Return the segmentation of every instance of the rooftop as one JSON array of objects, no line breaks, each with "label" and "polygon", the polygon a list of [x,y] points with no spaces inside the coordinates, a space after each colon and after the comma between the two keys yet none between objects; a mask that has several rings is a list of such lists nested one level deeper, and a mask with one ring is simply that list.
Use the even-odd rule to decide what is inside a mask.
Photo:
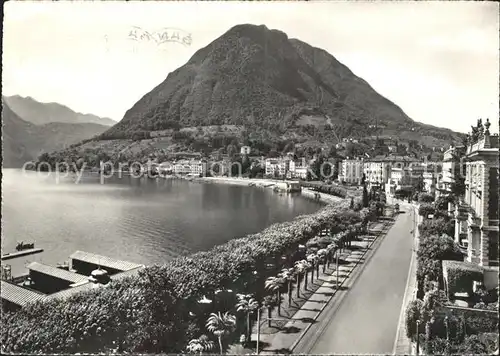
[{"label": "rooftop", "polygon": [[36,262],[33,262],[26,267],[31,271],[34,271],[48,275],[52,277],[64,280],[73,283],[79,283],[83,281],[87,280],[87,276],[67,271],[66,270]]},{"label": "rooftop", "polygon": [[8,301],[21,306],[25,306],[26,304],[44,299],[46,295],[7,282],[2,280],[1,283],[1,298]]},{"label": "rooftop", "polygon": [[82,251],[77,251],[70,256],[70,260],[77,260],[93,264],[100,266],[104,268],[108,267],[116,270],[125,271],[138,268],[140,267],[144,267],[144,265],[126,261],[115,259],[110,257],[104,256]]}]

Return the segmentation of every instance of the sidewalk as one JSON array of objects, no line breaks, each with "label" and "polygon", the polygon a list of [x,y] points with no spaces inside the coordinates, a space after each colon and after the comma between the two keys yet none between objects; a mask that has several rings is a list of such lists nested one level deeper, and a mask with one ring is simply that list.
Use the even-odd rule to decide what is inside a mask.
[{"label": "sidewalk", "polygon": [[[365,254],[373,244],[386,230],[388,222],[377,222],[370,229],[370,234],[363,237],[361,241],[353,241],[352,246],[344,250],[339,259],[339,289],[335,288],[337,275],[334,262],[323,274],[323,266],[320,267],[319,278],[314,277],[314,284],[308,283],[308,291],[303,290],[305,285],[301,282],[300,299],[296,299],[296,286],[294,283],[292,306],[289,308],[286,295],[282,307],[282,316],[278,316],[275,309],[272,314],[271,328],[268,326],[267,315],[267,310],[262,310],[259,346],[260,354],[273,354],[278,353],[282,354],[291,353],[295,347],[329,302],[336,294],[336,290],[344,290],[343,286],[359,262],[364,260]],[[252,331],[252,344],[254,348],[257,338],[257,328],[255,324]],[[229,353],[237,352],[237,347],[230,347]],[[284,310],[290,308],[289,312]],[[255,349],[251,351],[255,353]]]},{"label": "sidewalk", "polygon": [[406,309],[410,302],[416,298],[417,286],[416,276],[417,266],[416,258],[418,249],[419,237],[418,226],[421,221],[421,216],[418,215],[418,207],[412,204],[411,208],[415,217],[415,225],[413,226],[415,239],[413,245],[413,250],[405,293],[402,306],[398,329],[393,352],[394,355],[412,355],[414,352],[412,342],[407,336],[406,331]]}]

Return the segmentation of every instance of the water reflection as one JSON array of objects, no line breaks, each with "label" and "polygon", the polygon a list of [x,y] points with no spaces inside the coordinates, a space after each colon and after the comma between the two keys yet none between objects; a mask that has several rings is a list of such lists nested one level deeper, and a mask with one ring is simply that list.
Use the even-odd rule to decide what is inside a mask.
[{"label": "water reflection", "polygon": [[2,252],[13,252],[17,241],[35,241],[37,247],[45,248],[45,252],[17,261],[18,269],[23,269],[25,264],[35,260],[54,265],[65,260],[76,250],[83,250],[146,264],[162,263],[174,257],[200,250],[205,250],[234,238],[257,232],[276,222],[289,220],[296,216],[313,212],[319,208],[318,203],[300,196],[279,195],[267,189],[226,185],[191,183],[180,180],[115,177],[106,180],[104,184],[100,184],[98,176],[84,176],[79,184],[74,184],[74,179],[69,177],[56,184],[54,177],[43,177],[14,170],[4,170],[2,185],[3,196],[2,213]]}]

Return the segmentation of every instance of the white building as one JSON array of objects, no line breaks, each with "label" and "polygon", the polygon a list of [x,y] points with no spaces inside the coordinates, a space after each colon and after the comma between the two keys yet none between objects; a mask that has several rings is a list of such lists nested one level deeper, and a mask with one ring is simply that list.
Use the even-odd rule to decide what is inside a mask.
[{"label": "white building", "polygon": [[363,159],[346,159],[341,162],[340,167],[339,177],[339,181],[344,182],[355,184],[360,184],[363,176],[364,163]]},{"label": "white building", "polygon": [[289,166],[288,178],[290,178],[303,179],[303,180],[307,179],[308,168],[309,168],[307,164],[306,165],[305,160],[299,161],[297,161],[291,160]]},{"label": "white building", "polygon": [[174,173],[180,175],[204,175],[206,172],[206,162],[202,160],[197,160],[194,159],[190,160],[179,160],[174,163]]},{"label": "white building", "polygon": [[285,177],[290,169],[290,162],[294,161],[289,158],[267,158],[265,161],[265,173],[267,176],[280,177],[280,178]]},{"label": "white building", "polygon": [[444,152],[443,162],[442,167],[442,172],[438,179],[437,184],[437,193],[445,195],[451,193],[451,188],[453,183],[455,183],[456,179],[455,177],[465,173],[460,171],[463,169],[462,165],[459,161],[459,158],[465,155],[465,146],[459,146],[455,147],[451,146],[448,150]]}]

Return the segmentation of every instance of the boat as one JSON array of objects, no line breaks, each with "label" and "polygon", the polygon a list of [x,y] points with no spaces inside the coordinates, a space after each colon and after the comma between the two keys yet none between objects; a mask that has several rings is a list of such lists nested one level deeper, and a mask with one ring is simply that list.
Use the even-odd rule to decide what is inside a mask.
[{"label": "boat", "polygon": [[17,243],[16,248],[17,251],[21,251],[29,249],[34,249],[34,243],[25,243],[22,241]]}]

